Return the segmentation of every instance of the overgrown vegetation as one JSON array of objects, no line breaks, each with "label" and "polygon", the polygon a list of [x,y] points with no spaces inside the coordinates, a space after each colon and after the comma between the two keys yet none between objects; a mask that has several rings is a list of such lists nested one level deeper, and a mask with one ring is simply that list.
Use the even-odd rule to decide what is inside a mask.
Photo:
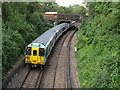
[{"label": "overgrown vegetation", "polygon": [[76,57],[78,58],[77,67],[79,71],[79,80],[82,88],[118,88],[119,84],[118,86],[119,77],[118,79],[119,73],[119,69],[118,63],[120,64],[118,57],[120,55],[118,47],[118,43],[120,38],[119,33],[120,35],[120,22],[119,24],[120,18],[120,3],[118,2],[114,3],[108,2],[104,3],[106,2],[93,3],[92,1],[92,3],[88,3],[87,5],[89,8],[89,17],[88,21],[83,23],[81,26],[79,31],[77,35],[77,38],[75,46],[76,46],[78,51],[77,50]]},{"label": "overgrown vegetation", "polygon": [[42,15],[43,12],[41,8],[40,3],[31,3],[25,2],[27,3],[13,2],[9,3],[5,2],[7,3],[3,3],[2,8],[2,41],[2,64],[3,72],[10,68],[15,61],[17,60],[21,53],[22,55],[24,51],[24,47],[30,43],[44,32],[54,26],[49,25],[45,20]]},{"label": "overgrown vegetation", "polygon": [[71,6],[67,7],[61,6],[62,7],[57,6],[57,12],[60,14],[69,14],[82,15],[86,13],[86,11],[84,7],[82,6],[80,6],[78,4]]}]

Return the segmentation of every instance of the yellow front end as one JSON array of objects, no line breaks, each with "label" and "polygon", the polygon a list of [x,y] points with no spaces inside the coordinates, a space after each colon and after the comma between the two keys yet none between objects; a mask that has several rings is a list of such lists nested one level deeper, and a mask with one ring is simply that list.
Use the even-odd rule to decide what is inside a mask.
[{"label": "yellow front end", "polygon": [[44,56],[39,56],[39,48],[37,47],[32,47],[31,50],[31,55],[27,55],[25,56],[26,60],[25,58],[25,63],[36,64],[44,65]]}]

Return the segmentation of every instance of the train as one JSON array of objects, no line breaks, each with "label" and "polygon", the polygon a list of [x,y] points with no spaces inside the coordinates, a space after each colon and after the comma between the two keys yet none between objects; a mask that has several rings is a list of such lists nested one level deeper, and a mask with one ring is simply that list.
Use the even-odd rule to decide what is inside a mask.
[{"label": "train", "polygon": [[31,43],[25,47],[25,64],[28,64],[33,67],[40,66],[42,67],[40,68],[43,68],[48,60],[48,56],[49,56],[51,51],[54,46],[55,43],[58,39],[63,33],[64,32],[68,30],[69,28],[74,26],[75,24],[75,22],[71,22],[73,23],[64,23],[57,25],[50,29],[45,32],[36,39]]}]

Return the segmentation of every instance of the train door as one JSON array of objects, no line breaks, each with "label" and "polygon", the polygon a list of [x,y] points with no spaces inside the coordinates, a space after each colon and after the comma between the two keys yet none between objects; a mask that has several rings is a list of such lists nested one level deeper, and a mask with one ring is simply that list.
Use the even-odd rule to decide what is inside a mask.
[{"label": "train door", "polygon": [[38,62],[38,55],[39,51],[38,53],[39,49],[38,47],[32,47],[32,53],[31,57],[32,61],[31,59],[32,63],[33,64],[37,64]]}]

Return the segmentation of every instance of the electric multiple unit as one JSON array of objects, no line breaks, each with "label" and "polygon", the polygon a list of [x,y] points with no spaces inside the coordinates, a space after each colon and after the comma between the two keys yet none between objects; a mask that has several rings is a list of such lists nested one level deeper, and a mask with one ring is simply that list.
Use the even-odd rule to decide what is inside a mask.
[{"label": "electric multiple unit", "polygon": [[39,65],[44,66],[47,61],[49,55],[56,41],[60,36],[61,34],[70,28],[70,24],[66,23],[61,23],[63,24],[60,24],[56,26],[55,26],[44,33],[36,39],[26,47],[25,63],[27,63],[33,66],[35,66]]}]

